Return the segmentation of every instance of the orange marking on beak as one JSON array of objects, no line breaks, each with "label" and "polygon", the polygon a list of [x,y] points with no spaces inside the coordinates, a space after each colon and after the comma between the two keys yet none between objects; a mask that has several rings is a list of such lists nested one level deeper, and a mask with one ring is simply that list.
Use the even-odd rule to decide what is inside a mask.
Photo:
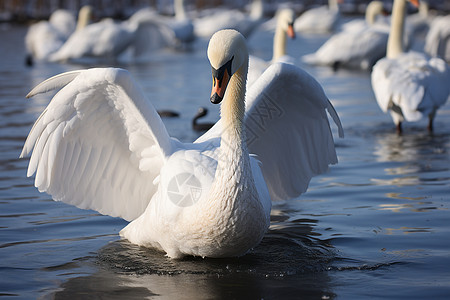
[{"label": "orange marking on beak", "polygon": [[410,0],[411,4],[414,5],[417,9],[419,6],[419,0]]},{"label": "orange marking on beak", "polygon": [[227,70],[225,70],[222,79],[219,79],[213,76],[213,84],[211,93],[211,97],[213,97],[215,93],[216,94],[222,99],[223,99],[225,93],[230,77]]},{"label": "orange marking on beak", "polygon": [[291,39],[295,39],[296,36],[295,33],[293,26],[294,25],[289,25],[287,30],[287,34]]}]

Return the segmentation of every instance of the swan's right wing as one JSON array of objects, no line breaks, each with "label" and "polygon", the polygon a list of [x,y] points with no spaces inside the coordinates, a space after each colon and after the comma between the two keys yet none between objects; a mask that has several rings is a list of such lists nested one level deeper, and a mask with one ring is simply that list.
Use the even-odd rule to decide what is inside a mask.
[{"label": "swan's right wing", "polygon": [[259,79],[251,86],[247,96],[247,108],[245,121],[247,136],[247,143],[250,153],[256,154],[262,163],[262,171],[270,192],[272,199],[286,199],[296,197],[305,191],[311,178],[328,170],[328,165],[338,163],[333,138],[326,111],[329,113],[338,127],[339,136],[343,137],[343,130],[338,116],[332,105],[327,98],[321,86],[314,78],[304,71],[292,65],[278,63],[270,66]]},{"label": "swan's right wing", "polygon": [[86,209],[93,209],[101,213],[132,220],[143,213],[156,189],[152,183],[159,174],[161,167],[172,151],[173,145],[161,120],[156,111],[134,82],[126,70],[107,68],[109,69],[94,69],[65,73],[46,80],[31,91],[28,97],[54,89],[63,87],[55,96],[33,126],[25,143],[21,156],[26,156],[33,150],[28,169],[28,177],[36,172],[35,185],[40,191],[49,193],[54,199]]}]

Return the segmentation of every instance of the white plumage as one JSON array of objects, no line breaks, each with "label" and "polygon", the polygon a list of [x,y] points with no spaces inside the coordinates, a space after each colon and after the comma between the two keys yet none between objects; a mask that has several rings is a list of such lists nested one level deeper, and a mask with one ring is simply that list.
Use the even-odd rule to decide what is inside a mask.
[{"label": "white plumage", "polygon": [[344,26],[342,31],[334,35],[329,39],[314,53],[302,57],[303,61],[309,64],[351,68],[364,70],[369,69],[381,58],[385,56],[389,30],[389,25],[382,22],[376,22],[376,16],[380,15],[383,11],[383,4],[378,1],[372,1],[367,7],[365,21],[356,20]]},{"label": "white plumage", "polygon": [[35,185],[41,190],[51,194],[54,199],[132,221],[120,234],[133,243],[165,251],[169,257],[177,258],[187,255],[218,257],[243,255],[262,239],[270,223],[271,199],[285,199],[297,196],[305,191],[311,177],[327,170],[329,164],[338,162],[326,111],[330,113],[339,128],[339,134],[343,134],[338,116],[318,83],[308,74],[292,65],[273,64],[252,87],[247,96],[247,107],[244,102],[248,55],[244,38],[237,31],[227,30],[216,33],[209,43],[208,54],[212,67],[216,69],[211,102],[218,103],[223,95],[221,107],[221,120],[194,143],[183,143],[170,138],[159,116],[127,71],[119,69],[92,69],[61,74],[38,85],[28,96],[61,88],[35,123],[24,146],[21,156],[25,156],[33,150],[28,171],[29,176],[36,172]]},{"label": "white plumage", "polygon": [[209,39],[213,34],[219,30],[226,29],[234,29],[242,33],[246,37],[248,38],[258,26],[262,23],[264,14],[263,0],[252,0],[250,13],[248,14],[236,9],[231,10],[225,8],[211,9],[205,10],[203,15],[193,20],[195,34],[200,37]]},{"label": "white plumage", "polygon": [[432,131],[432,123],[437,109],[445,103],[450,96],[450,68],[442,59],[436,58],[430,58],[425,54],[414,52],[404,52],[402,43],[403,37],[405,11],[406,7],[406,0],[395,0],[393,9],[390,34],[387,49],[387,57],[379,60],[373,69],[371,80],[375,95],[380,108],[385,112],[389,111],[396,126],[399,133],[402,131],[401,124],[404,121],[417,121],[424,117],[429,117],[429,122],[428,129]]},{"label": "white plumage", "polygon": [[74,16],[69,11],[60,9],[53,12],[48,21],[42,21],[36,24],[31,25],[25,37],[25,44],[29,55],[38,60],[46,60],[50,54],[58,50],[72,33],[75,29],[76,22]]},{"label": "white plumage", "polygon": [[337,0],[329,0],[327,5],[313,8],[306,11],[298,17],[295,21],[294,28],[296,32],[309,33],[326,33],[330,32],[334,30],[338,23],[340,18],[340,14]]},{"label": "white plumage", "polygon": [[426,37],[425,46],[425,51],[430,55],[434,57],[439,57],[443,59],[448,63],[450,63],[450,15],[445,16],[440,16],[435,18],[431,23],[429,31]]},{"label": "white plumage", "polygon": [[254,83],[261,75],[267,68],[271,64],[277,62],[284,62],[293,64],[295,60],[291,57],[287,55],[286,48],[287,39],[288,35],[291,39],[295,39],[295,33],[293,27],[295,16],[293,9],[284,8],[279,10],[275,16],[276,20],[276,26],[273,41],[273,53],[271,61],[266,61],[260,58],[251,55],[249,59],[249,63],[248,84],[250,85]]}]

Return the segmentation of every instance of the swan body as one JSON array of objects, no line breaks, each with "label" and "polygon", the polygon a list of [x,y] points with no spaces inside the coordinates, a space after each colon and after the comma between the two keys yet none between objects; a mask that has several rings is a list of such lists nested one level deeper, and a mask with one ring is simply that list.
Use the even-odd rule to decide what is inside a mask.
[{"label": "swan body", "polygon": [[194,143],[182,143],[170,137],[156,111],[126,70],[110,68],[68,72],[48,79],[31,91],[28,97],[51,90],[61,88],[35,123],[25,143],[21,156],[29,154],[33,148],[28,170],[28,177],[36,172],[35,185],[40,191],[50,193],[54,199],[131,221],[119,234],[134,244],[158,249],[167,253],[169,257],[178,258],[188,255],[207,257],[221,257],[240,256],[259,243],[270,224],[271,200],[293,198],[305,191],[311,177],[326,171],[329,164],[338,162],[326,110],[339,127],[340,136],[343,131],[337,114],[318,83],[310,75],[294,66],[280,63],[271,66],[252,87],[246,97],[246,77],[248,65],[248,53],[244,36],[233,30],[224,30],[215,34],[209,43],[208,54],[214,76],[211,103],[221,103],[221,120]]},{"label": "swan body", "polygon": [[[195,40],[194,27],[192,21],[187,16],[184,5],[184,0],[174,0],[174,5],[175,17],[165,17],[160,15],[152,9],[148,8],[144,8],[136,12],[130,19],[139,23],[148,23],[160,26],[160,30],[167,40],[167,45],[176,47],[188,45]],[[155,29],[151,28],[149,29],[153,30]]]},{"label": "swan body", "polygon": [[372,1],[367,7],[365,21],[349,22],[352,24],[346,25],[344,30],[334,35],[329,39],[314,53],[302,57],[303,61],[309,64],[337,67],[344,67],[352,69],[361,69],[365,70],[369,69],[381,58],[385,56],[387,43],[389,32],[389,26],[383,22],[377,23],[375,18],[383,12],[383,6],[381,2],[377,1]]},{"label": "swan body", "polygon": [[412,52],[404,52],[402,43],[403,39],[404,21],[406,5],[406,0],[394,0],[391,28],[387,49],[387,56],[377,62],[373,69],[371,77],[372,85],[378,104],[383,111],[390,113],[399,133],[402,131],[401,124],[404,121],[417,121],[424,117],[429,117],[429,122],[428,129],[432,131],[432,123],[437,109],[445,103],[450,96],[450,68],[442,59],[436,58],[430,58],[426,55],[422,53]]},{"label": "swan body", "polygon": [[294,28],[296,32],[309,33],[327,33],[333,31],[338,23],[340,18],[340,15],[337,2],[336,0],[329,0],[328,5],[318,7],[310,9],[306,11],[295,20]]},{"label": "swan body", "polygon": [[433,20],[430,26],[430,29],[426,37],[424,50],[430,55],[434,57],[439,57],[443,59],[448,63],[450,63],[450,15],[437,17]]},{"label": "swan body", "polygon": [[263,5],[263,0],[253,0],[251,4],[251,9],[250,14],[244,13],[236,9],[231,10],[222,8],[209,10],[205,11],[205,15],[197,18],[193,20],[195,34],[200,37],[209,39],[216,31],[224,29],[234,29],[242,33],[246,37],[248,38],[258,26],[262,23],[264,10]]},{"label": "swan body", "polygon": [[[135,13],[130,19],[122,22],[117,22],[109,18],[103,20],[99,22],[90,24],[74,32],[59,50],[52,54],[49,58],[50,61],[59,61],[96,62],[107,62],[119,60],[126,62],[133,60],[137,60],[144,59],[156,50],[173,45],[175,40],[174,32],[165,24],[159,21],[158,16],[152,11],[149,12],[144,9]],[[155,16],[154,20],[150,16]]]},{"label": "swan body", "polygon": [[295,18],[295,12],[291,9],[286,8],[278,10],[276,16],[276,25],[274,37],[273,42],[273,55],[271,61],[266,61],[260,58],[251,55],[249,59],[249,63],[248,84],[250,85],[256,81],[267,68],[271,64],[277,62],[282,62],[294,64],[294,59],[288,56],[286,49],[287,37],[294,39],[295,37],[295,33],[293,26]]},{"label": "swan body", "polygon": [[42,21],[31,26],[30,27],[25,37],[25,43],[28,54],[37,60],[46,60],[52,52],[53,53],[59,49],[75,29],[76,24],[74,16],[69,11],[60,9],[53,12],[48,21]]},{"label": "swan body", "polygon": [[52,54],[49,58],[50,61],[60,61],[79,60],[83,58],[97,58],[105,60],[113,60],[127,49],[132,42],[135,29],[124,23],[117,23],[108,18],[96,23],[89,25],[82,29],[75,31],[59,50]]}]

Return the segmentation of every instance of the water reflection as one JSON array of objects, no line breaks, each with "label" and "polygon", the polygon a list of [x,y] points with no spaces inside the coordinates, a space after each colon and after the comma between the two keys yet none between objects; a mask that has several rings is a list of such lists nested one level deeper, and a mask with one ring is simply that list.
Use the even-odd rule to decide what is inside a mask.
[{"label": "water reflection", "polygon": [[394,133],[385,133],[376,135],[374,156],[375,154],[377,162],[388,163],[384,171],[388,175],[389,179],[373,179],[373,181],[380,185],[407,186],[422,184],[438,184],[449,179],[447,178],[441,178],[438,174],[449,170],[449,156],[447,151],[450,139],[448,133],[433,135],[418,132],[418,133],[400,136]]},{"label": "water reflection", "polygon": [[188,257],[181,260],[173,260],[154,250],[134,245],[122,240],[112,242],[98,251],[98,255],[90,264],[96,265],[97,271],[91,275],[72,278],[61,284],[60,288],[47,296],[54,299],[81,298],[87,295],[112,299],[140,299],[153,296],[161,296],[165,298],[189,299],[234,298],[255,299],[296,297],[300,295],[317,299],[325,298],[330,299],[335,298],[327,271],[335,255],[327,242],[319,239],[320,234],[314,232],[313,226],[318,220],[306,219],[297,219],[289,221],[290,217],[282,211],[278,211],[272,220],[274,224],[259,246],[243,257],[224,259],[207,259]]}]

